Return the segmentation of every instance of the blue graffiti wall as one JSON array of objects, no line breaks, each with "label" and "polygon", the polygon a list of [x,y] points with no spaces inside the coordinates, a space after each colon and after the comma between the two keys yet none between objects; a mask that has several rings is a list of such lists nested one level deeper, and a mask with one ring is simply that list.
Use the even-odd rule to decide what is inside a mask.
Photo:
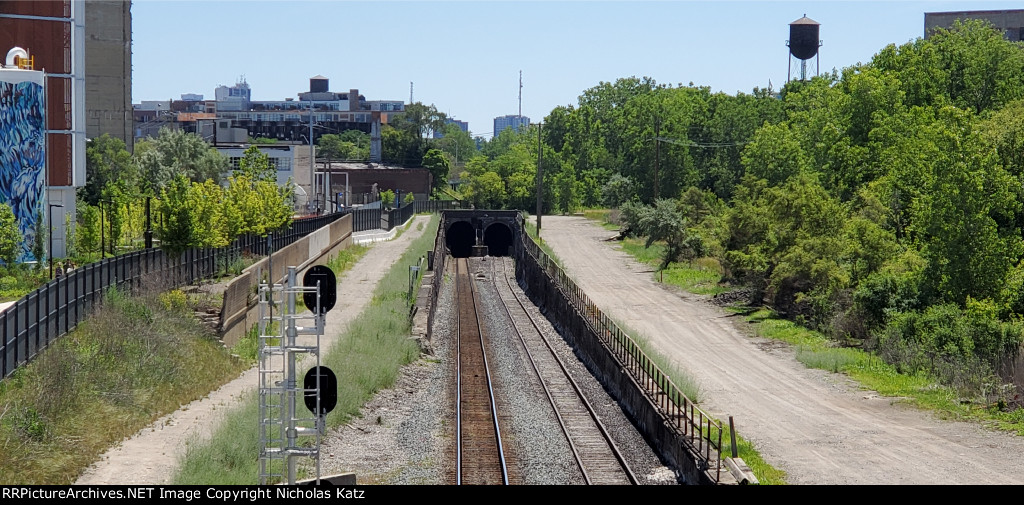
[{"label": "blue graffiti wall", "polygon": [[31,251],[37,229],[44,232],[45,221],[38,222],[44,210],[45,172],[45,98],[42,73],[16,70],[2,70],[0,74],[0,202],[8,204],[12,209],[23,238],[17,261],[30,261],[35,259]]}]

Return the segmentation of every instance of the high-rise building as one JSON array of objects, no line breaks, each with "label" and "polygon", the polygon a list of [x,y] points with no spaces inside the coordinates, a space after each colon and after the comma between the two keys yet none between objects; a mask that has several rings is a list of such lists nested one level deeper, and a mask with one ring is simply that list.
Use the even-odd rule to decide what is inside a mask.
[{"label": "high-rise building", "polygon": [[[45,71],[45,143],[38,153],[42,158],[45,194],[38,197],[37,206],[17,205],[15,211],[20,224],[38,228],[39,214],[52,224],[52,257],[63,257],[66,253],[66,222],[74,222],[76,214],[75,188],[83,186],[86,178],[85,159],[86,139],[108,134],[124,140],[129,149],[133,147],[131,93],[131,2],[116,0],[72,0],[33,2],[0,0],[0,57],[17,46],[26,52],[29,67]],[[28,194],[6,194],[0,200],[25,203]],[[6,165],[0,168],[0,177],[14,177],[18,174],[4,173],[14,169]],[[23,187],[7,186],[23,192]],[[0,107],[14,107],[8,103]]]},{"label": "high-rise building", "polygon": [[493,134],[496,138],[504,129],[511,128],[517,129],[525,126],[529,126],[530,122],[530,118],[525,116],[517,115],[508,115],[494,118],[494,127]]},{"label": "high-rise building", "polygon": [[936,28],[950,28],[956,20],[979,19],[987,21],[1003,32],[1005,39],[1012,41],[1024,41],[1024,9],[1008,10],[966,11],[925,13],[924,35],[927,39]]},{"label": "high-rise building", "polygon": [[[444,125],[453,124],[460,128],[464,132],[469,132],[468,123],[469,122],[447,118]],[[443,138],[444,136],[443,132],[439,131],[434,131],[433,138]]]}]

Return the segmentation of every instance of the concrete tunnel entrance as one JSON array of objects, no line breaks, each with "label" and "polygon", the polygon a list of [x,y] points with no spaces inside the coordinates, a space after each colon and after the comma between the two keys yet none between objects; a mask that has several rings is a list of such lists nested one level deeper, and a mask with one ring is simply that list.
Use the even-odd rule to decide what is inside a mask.
[{"label": "concrete tunnel entrance", "polygon": [[476,233],[474,228],[469,222],[463,221],[457,221],[448,228],[445,233],[446,244],[452,256],[456,258],[467,258],[471,256],[472,248],[476,243]]},{"label": "concrete tunnel entrance", "polygon": [[508,256],[510,247],[513,245],[513,232],[508,226],[502,223],[493,223],[487,227],[484,233],[484,243],[488,248],[488,255],[493,256]]}]

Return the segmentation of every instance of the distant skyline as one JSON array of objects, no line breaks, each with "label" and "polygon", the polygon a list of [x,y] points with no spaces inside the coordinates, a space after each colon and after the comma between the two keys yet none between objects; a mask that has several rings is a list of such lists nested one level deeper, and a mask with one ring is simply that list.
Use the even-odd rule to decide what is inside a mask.
[{"label": "distant skyline", "polygon": [[558,105],[575,105],[584,90],[619,78],[648,76],[663,84],[709,86],[714,92],[749,93],[756,87],[778,89],[786,82],[788,24],[805,15],[821,24],[820,66],[822,74],[867,61],[887,44],[904,44],[923,35],[925,12],[1024,9],[1019,1],[817,1],[652,1],[648,2],[578,1],[415,1],[235,1],[135,0],[132,7],[133,66],[132,101],[177,99],[190,92],[212,99],[217,85],[232,85],[244,75],[255,100],[280,100],[308,90],[309,78],[319,74],[329,78],[332,92],[356,88],[369,100],[408,100],[412,81],[414,100],[433,105],[453,118],[467,122],[473,135],[491,136],[494,117],[518,114],[519,74],[522,70],[522,114],[538,123]]}]

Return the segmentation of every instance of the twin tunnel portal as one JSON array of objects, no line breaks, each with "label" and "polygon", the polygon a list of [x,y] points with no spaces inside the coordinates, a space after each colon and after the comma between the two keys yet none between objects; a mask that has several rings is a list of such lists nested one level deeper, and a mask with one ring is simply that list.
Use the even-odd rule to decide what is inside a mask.
[{"label": "twin tunnel portal", "polygon": [[516,211],[470,210],[463,211],[452,210],[443,212],[442,228],[445,235],[445,244],[454,258],[464,258],[474,256],[512,256],[515,241],[519,238],[517,234],[523,232],[521,215]]}]

